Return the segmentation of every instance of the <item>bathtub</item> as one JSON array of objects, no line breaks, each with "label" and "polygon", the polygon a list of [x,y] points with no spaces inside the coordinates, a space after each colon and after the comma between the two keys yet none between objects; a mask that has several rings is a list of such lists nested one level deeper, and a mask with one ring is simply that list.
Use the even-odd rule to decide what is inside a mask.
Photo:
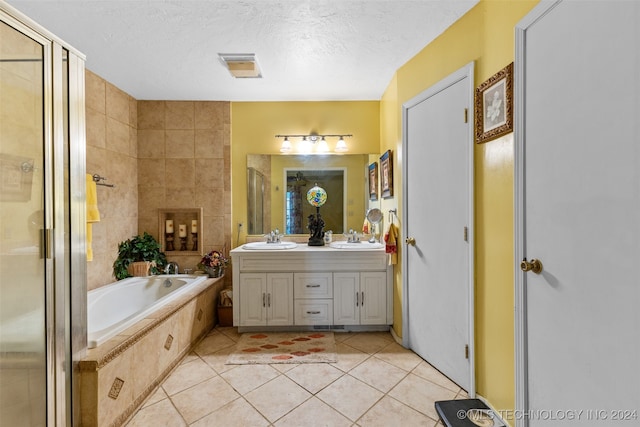
[{"label": "bathtub", "polygon": [[[145,278],[129,278],[89,292],[88,302],[89,340],[99,346],[85,350],[86,354],[77,363],[80,400],[80,424],[84,427],[122,426],[182,360],[209,332],[217,322],[216,309],[218,297],[225,285],[225,277],[211,278],[204,276],[178,275],[162,275]],[[169,279],[170,286],[165,287],[165,279]]]},{"label": "bathtub", "polygon": [[99,288],[88,292],[87,301],[87,320],[88,348],[94,348],[128,328],[162,306],[174,300],[197,284],[207,279],[206,275],[182,275],[165,275],[142,277],[131,277]]}]

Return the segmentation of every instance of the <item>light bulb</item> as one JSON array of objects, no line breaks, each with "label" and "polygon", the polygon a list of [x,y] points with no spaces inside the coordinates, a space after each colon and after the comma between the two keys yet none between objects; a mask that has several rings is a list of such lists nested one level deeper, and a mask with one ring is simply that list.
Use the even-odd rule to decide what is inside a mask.
[{"label": "light bulb", "polygon": [[285,137],[282,143],[280,150],[280,152],[286,153],[291,152],[292,148],[291,142],[288,139],[288,137]]},{"label": "light bulb", "polygon": [[335,150],[337,152],[344,152],[348,151],[348,148],[342,136],[341,136],[336,145]]},{"label": "light bulb", "polygon": [[323,136],[319,142],[316,150],[317,152],[324,153],[328,152],[329,150],[328,144],[324,136]]}]

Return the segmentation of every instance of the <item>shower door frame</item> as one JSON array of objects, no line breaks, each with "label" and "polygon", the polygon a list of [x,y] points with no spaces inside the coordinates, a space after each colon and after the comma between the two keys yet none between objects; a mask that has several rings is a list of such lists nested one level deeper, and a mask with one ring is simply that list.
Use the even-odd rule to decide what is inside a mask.
[{"label": "shower door frame", "polygon": [[[51,426],[64,426],[79,425],[79,404],[75,404],[79,398],[77,383],[76,362],[86,354],[86,223],[85,205],[86,144],[85,127],[84,55],[55,36],[23,14],[4,2],[0,2],[0,18],[7,25],[43,46],[43,108],[42,112],[43,128],[43,176],[44,210],[43,251],[45,259],[45,313],[46,395],[46,423]],[[65,76],[67,80],[67,98],[63,94]],[[64,64],[63,51],[67,53],[67,65]],[[65,119],[68,127],[65,141]],[[68,108],[66,118],[64,108]],[[67,73],[62,72],[66,65]]]}]

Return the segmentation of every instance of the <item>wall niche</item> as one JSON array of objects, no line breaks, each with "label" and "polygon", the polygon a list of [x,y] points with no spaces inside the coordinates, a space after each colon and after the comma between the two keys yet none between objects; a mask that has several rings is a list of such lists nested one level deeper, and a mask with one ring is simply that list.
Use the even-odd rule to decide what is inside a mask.
[{"label": "wall niche", "polygon": [[179,208],[159,209],[159,242],[161,246],[161,250],[169,257],[174,256],[186,256],[201,255],[203,252],[203,207],[197,207],[195,208]]}]

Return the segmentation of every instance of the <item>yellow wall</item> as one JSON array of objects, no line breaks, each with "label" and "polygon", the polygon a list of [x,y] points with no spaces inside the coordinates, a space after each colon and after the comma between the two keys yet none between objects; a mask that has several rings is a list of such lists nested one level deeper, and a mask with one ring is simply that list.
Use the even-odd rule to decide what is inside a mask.
[{"label": "yellow wall", "polygon": [[[476,345],[476,378],[477,392],[488,400],[497,409],[514,409],[514,385],[513,240],[513,139],[511,134],[499,139],[475,147],[475,161],[476,303],[475,309]],[[383,96],[381,103],[381,151],[392,148],[396,153],[401,153],[401,112],[402,104],[468,63],[475,60],[475,80],[476,86],[514,60],[514,27],[539,1],[512,1],[483,0],[402,67],[397,72]],[[397,334],[402,335],[401,300],[401,271],[396,277],[394,328]],[[396,173],[397,206],[401,207],[400,190],[402,185],[400,173]],[[402,159],[397,155],[397,171],[402,167]]]},{"label": "yellow wall", "polygon": [[[283,139],[273,137],[277,134],[309,134],[314,132],[320,134],[353,134],[352,138],[346,138],[349,149],[348,154],[357,154],[378,153],[380,148],[380,113],[378,101],[338,101],[334,102],[235,102],[231,104],[232,176],[232,242],[234,247],[245,241],[246,226],[242,231],[238,240],[237,223],[247,224],[246,157],[250,153],[271,154],[280,154],[279,149]],[[335,139],[329,142],[331,149],[335,143]],[[281,181],[275,182],[271,185],[281,185]],[[361,228],[364,213],[359,225]]]}]

